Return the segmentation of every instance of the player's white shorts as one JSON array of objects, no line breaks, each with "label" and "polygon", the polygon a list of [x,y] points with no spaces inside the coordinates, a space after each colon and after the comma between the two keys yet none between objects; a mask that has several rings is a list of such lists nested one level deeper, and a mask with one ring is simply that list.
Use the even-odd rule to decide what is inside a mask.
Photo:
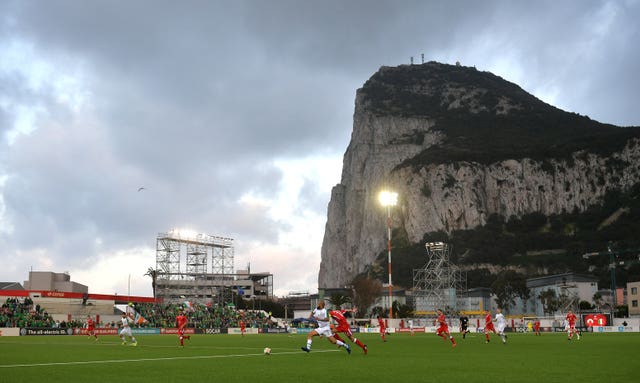
[{"label": "player's white shorts", "polygon": [[506,326],[506,324],[496,324],[495,328],[498,333],[503,333]]},{"label": "player's white shorts", "polygon": [[132,337],[132,332],[130,327],[123,327],[120,332],[120,335],[123,336],[127,336]]},{"label": "player's white shorts", "polygon": [[326,325],[328,326],[324,326],[316,328],[315,331],[321,336],[329,337],[333,336],[333,333],[330,327],[331,326]]}]

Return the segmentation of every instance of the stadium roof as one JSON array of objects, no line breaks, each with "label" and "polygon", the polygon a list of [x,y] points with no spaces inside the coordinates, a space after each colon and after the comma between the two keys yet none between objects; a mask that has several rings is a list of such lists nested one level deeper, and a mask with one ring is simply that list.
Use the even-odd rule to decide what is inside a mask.
[{"label": "stadium roof", "polygon": [[526,284],[528,288],[532,288],[553,285],[566,285],[567,283],[588,282],[597,282],[599,278],[589,275],[580,274],[572,273],[565,273],[563,274],[559,274],[527,279]]},{"label": "stadium roof", "polygon": [[20,283],[16,282],[0,282],[0,290],[24,290],[24,288]]}]

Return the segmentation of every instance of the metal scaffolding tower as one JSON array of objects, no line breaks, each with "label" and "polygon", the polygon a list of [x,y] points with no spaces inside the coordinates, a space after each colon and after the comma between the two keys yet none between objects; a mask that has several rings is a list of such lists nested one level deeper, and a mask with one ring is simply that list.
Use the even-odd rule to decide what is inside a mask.
[{"label": "metal scaffolding tower", "polygon": [[207,271],[207,248],[205,245],[197,243],[186,243],[186,270],[187,274],[205,274]]},{"label": "metal scaffolding tower", "polygon": [[181,243],[165,236],[158,236],[156,247],[156,268],[158,275],[162,275],[167,279],[171,279],[171,276],[177,277],[180,273],[180,251]]},{"label": "metal scaffolding tower", "polygon": [[192,300],[201,301],[215,297],[215,301],[222,303],[233,301],[232,286],[235,279],[234,272],[234,256],[233,239],[189,232],[176,230],[172,230],[166,233],[158,233],[156,248],[156,267],[157,273],[156,288],[157,296],[171,302],[187,297]]},{"label": "metal scaffolding tower", "polygon": [[457,311],[458,306],[457,298],[461,296],[467,291],[466,282],[466,273],[462,272],[458,267],[449,261],[450,252],[451,248],[446,243],[440,242],[428,242],[425,245],[429,259],[426,265],[422,269],[413,269],[413,291],[415,303],[415,312],[431,313],[438,309],[446,311]]}]

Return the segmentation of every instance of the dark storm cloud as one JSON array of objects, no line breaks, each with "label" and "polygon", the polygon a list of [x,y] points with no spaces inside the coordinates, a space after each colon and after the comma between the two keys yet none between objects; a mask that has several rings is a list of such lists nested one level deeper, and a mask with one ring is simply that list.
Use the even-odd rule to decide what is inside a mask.
[{"label": "dark storm cloud", "polygon": [[372,74],[380,65],[397,65],[399,57],[403,59],[402,63],[408,63],[410,55],[426,53],[448,46],[457,31],[473,30],[483,23],[492,11],[490,3],[463,2],[387,1],[342,1],[308,2],[286,1],[289,12],[284,13],[279,9],[273,9],[268,2],[256,2],[257,6],[248,8],[248,14],[251,21],[248,25],[250,30],[268,46],[272,46],[274,41],[280,41],[280,47],[277,51],[287,55],[296,63],[321,71],[327,68],[353,76],[362,76],[362,68],[370,68],[368,74]]},{"label": "dark storm cloud", "polygon": [[[336,106],[324,97],[327,77],[291,66],[287,58],[293,52],[279,51],[277,41],[264,42],[245,32],[252,21],[244,18],[242,12],[245,7],[251,9],[251,4],[239,5],[232,3],[194,2],[192,7],[170,2],[124,2],[115,7],[111,2],[70,2],[26,3],[23,11],[31,16],[21,24],[20,31],[57,54],[81,55],[106,81],[107,98],[124,101],[111,106],[116,110],[113,114],[129,113],[122,117],[115,115],[110,118],[140,122],[134,128],[144,131],[164,128],[152,118],[165,119],[164,113],[173,115],[175,120],[165,124],[165,128],[188,133],[193,129],[210,129],[224,144],[214,148],[220,151],[238,145],[260,152],[268,146],[273,150],[293,150],[282,137],[293,137],[297,150],[306,150],[303,143],[332,140],[336,126],[323,124],[325,111]],[[190,118],[206,122],[208,126],[194,125]],[[298,110],[304,100],[313,106]],[[194,109],[205,115],[192,115]],[[231,121],[227,118],[231,110],[234,115]],[[284,57],[284,62],[278,63],[278,57]],[[299,100],[294,108],[292,100]]]},{"label": "dark storm cloud", "polygon": [[[507,2],[495,8],[493,17],[486,27],[478,30],[479,40],[486,42],[487,46],[499,50],[481,58],[480,66],[512,81],[517,81],[526,90],[542,97],[550,90],[556,97],[551,102],[564,109],[586,115],[603,122],[625,125],[640,124],[640,116],[634,112],[632,99],[637,92],[638,76],[632,75],[631,67],[640,65],[640,53],[632,47],[638,36],[638,28],[632,25],[640,13],[640,3],[636,1],[588,1],[584,2]],[[490,66],[493,58],[509,57],[512,68],[523,74],[517,79],[508,77],[509,67]],[[479,59],[465,57],[466,61]],[[508,71],[503,74],[496,70]]]},{"label": "dark storm cloud", "polygon": [[[275,245],[280,233],[293,231],[292,223],[270,217],[268,209],[258,203],[237,201],[244,195],[270,200],[283,193],[285,175],[275,161],[302,161],[315,155],[342,157],[351,132],[355,92],[382,65],[408,64],[409,58],[453,62],[458,61],[494,73],[559,106],[605,122],[627,125],[640,125],[636,104],[640,87],[637,19],[640,14],[638,1],[553,1],[531,2],[495,1],[206,1],[23,1],[0,1],[0,50],[21,48],[51,67],[37,87],[29,83],[30,64],[0,63],[0,194],[0,243],[7,257],[25,259],[11,271],[24,272],[24,267],[49,257],[54,265],[73,265],[73,261],[137,246],[152,247],[156,232],[185,225],[214,234]],[[324,217],[329,197],[311,175],[304,175],[304,184],[291,199],[299,202],[293,209],[303,217],[309,209]],[[5,133],[15,130],[21,109],[33,111],[33,133],[19,135],[11,145]],[[58,77],[77,78],[78,106],[65,100],[60,93],[69,87],[56,83]]]}]

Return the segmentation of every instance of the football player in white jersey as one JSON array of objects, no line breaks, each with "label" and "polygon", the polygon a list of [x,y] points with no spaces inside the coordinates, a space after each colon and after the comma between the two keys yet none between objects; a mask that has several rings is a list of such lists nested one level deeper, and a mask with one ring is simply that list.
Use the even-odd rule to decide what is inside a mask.
[{"label": "football player in white jersey", "polygon": [[496,315],[494,320],[495,324],[495,327],[498,334],[501,338],[503,343],[506,343],[506,335],[504,334],[504,330],[506,326],[506,321],[504,316],[502,313],[500,308],[498,308],[496,312]]},{"label": "football player in white jersey", "polygon": [[340,347],[344,347],[349,354],[351,353],[351,349],[349,345],[335,338],[330,327],[330,317],[325,307],[325,301],[320,301],[316,309],[311,312],[309,319],[314,319],[318,322],[318,327],[309,333],[307,338],[306,347],[301,347],[301,349],[307,353],[311,351],[312,340],[313,336],[325,336],[331,343],[336,344]]},{"label": "football player in white jersey", "polygon": [[130,322],[133,322],[133,318],[126,314],[128,313],[122,312],[121,324],[122,328],[121,329],[119,335],[122,341],[122,345],[127,345],[126,337],[130,337],[129,338],[131,342],[131,346],[137,346],[137,339],[133,336],[130,325]]}]

